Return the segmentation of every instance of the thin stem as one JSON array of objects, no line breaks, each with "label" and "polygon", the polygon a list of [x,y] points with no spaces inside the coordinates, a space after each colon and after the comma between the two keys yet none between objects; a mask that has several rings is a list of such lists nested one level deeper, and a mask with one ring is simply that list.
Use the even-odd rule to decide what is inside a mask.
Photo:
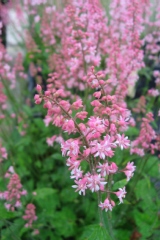
[{"label": "thin stem", "polygon": [[[99,213],[100,225],[103,226],[104,226],[104,222],[103,217],[102,210],[98,205],[98,209]],[[101,192],[99,191],[97,192],[98,198],[98,204],[99,205],[101,201]]]}]

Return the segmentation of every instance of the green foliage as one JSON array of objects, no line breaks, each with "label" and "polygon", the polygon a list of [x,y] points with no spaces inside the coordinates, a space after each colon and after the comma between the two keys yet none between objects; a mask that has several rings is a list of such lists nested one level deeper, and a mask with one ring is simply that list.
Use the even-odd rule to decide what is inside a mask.
[{"label": "green foliage", "polygon": [[127,180],[126,179],[122,179],[124,180],[121,180],[115,183],[113,187],[113,190],[117,190],[118,188],[122,188],[127,184]]},{"label": "green foliage", "polygon": [[109,235],[105,228],[99,225],[93,225],[86,227],[84,231],[84,232],[80,238],[77,239],[79,240],[112,240],[112,239]]}]

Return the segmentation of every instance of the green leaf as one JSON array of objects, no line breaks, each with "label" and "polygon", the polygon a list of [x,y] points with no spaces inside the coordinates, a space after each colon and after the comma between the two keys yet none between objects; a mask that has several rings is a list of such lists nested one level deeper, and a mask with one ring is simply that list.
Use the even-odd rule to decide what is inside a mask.
[{"label": "green leaf", "polygon": [[126,179],[122,179],[124,180],[121,180],[115,183],[113,187],[113,190],[117,190],[118,188],[122,188],[127,184],[127,180]]},{"label": "green leaf", "polygon": [[149,159],[148,160],[146,164],[145,168],[147,172],[150,176],[160,178],[159,169],[159,162],[158,157],[154,156],[148,156]]},{"label": "green leaf", "polygon": [[116,163],[117,165],[121,164],[121,163],[123,159],[123,157],[124,151],[123,151],[119,148],[118,147],[115,151],[115,153],[112,159],[112,161]]},{"label": "green leaf", "polygon": [[121,240],[129,240],[131,235],[130,231],[125,229],[119,229],[115,231],[115,233],[116,239]]},{"label": "green leaf", "polygon": [[22,228],[24,224],[25,223],[21,220],[23,219],[16,219],[15,221],[11,223],[12,222],[6,221],[6,228],[4,228],[1,230],[1,234],[2,238],[1,240],[7,240],[12,239],[10,240],[14,239],[12,240],[16,239],[14,240],[20,240],[20,231]]},{"label": "green leaf", "polygon": [[54,153],[53,155],[52,153],[52,158],[55,160],[59,161],[63,161],[65,164],[65,158],[61,155],[63,154],[58,153]]},{"label": "green leaf", "polygon": [[129,127],[127,131],[126,130],[125,135],[130,137],[134,136],[138,136],[139,132],[139,130],[135,127]]},{"label": "green leaf", "polygon": [[95,225],[91,225],[87,227],[86,227],[84,232],[80,238],[77,240],[112,240],[112,239],[109,235],[109,234],[105,229],[103,226],[96,224]]},{"label": "green leaf", "polygon": [[61,191],[60,196],[63,202],[65,203],[72,202],[73,204],[74,200],[78,198],[78,193],[74,192],[72,188],[71,187],[67,187],[65,188]]},{"label": "green leaf", "polygon": [[51,188],[42,188],[35,190],[35,191],[37,195],[34,197],[39,206],[43,209],[44,213],[48,216],[50,216],[54,215],[54,210],[55,210],[58,205],[59,207],[59,202],[58,195],[56,190]]},{"label": "green leaf", "polygon": [[139,230],[142,235],[142,239],[146,239],[147,237],[151,236],[154,231],[154,228],[157,221],[157,217],[149,214],[146,212],[140,212],[137,210],[135,210],[134,213],[134,217],[137,227],[138,225]]},{"label": "green leaf", "polygon": [[7,210],[4,206],[2,202],[0,202],[0,220],[9,219],[14,218],[18,215],[20,215],[16,212],[12,212],[8,211]]},{"label": "green leaf", "polygon": [[76,216],[74,212],[70,208],[66,207],[64,207],[61,211],[55,212],[55,213],[53,217],[53,222],[52,224],[56,231],[58,235],[60,235],[65,237],[69,237],[75,235],[76,229],[75,220],[76,222]]}]

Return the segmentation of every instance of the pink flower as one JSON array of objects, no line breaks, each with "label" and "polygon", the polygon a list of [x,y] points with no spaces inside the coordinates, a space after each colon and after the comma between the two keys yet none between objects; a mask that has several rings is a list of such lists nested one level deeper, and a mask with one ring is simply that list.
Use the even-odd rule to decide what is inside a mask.
[{"label": "pink flower", "polygon": [[42,99],[37,93],[34,97],[35,102],[36,104],[40,104],[42,100]]},{"label": "pink flower", "polygon": [[35,24],[36,22],[37,24],[40,20],[40,16],[38,15],[34,17]]},{"label": "pink flower", "polygon": [[34,230],[32,234],[34,235],[38,235],[40,233],[38,229],[34,229]]},{"label": "pink flower", "polygon": [[79,99],[77,101],[72,104],[72,109],[78,110],[78,109],[83,107],[82,101],[83,100]]},{"label": "pink flower", "polygon": [[117,172],[118,168],[116,164],[113,162],[112,162],[109,167],[109,172],[113,174]]},{"label": "pink flower", "polygon": [[68,132],[68,134],[70,134],[76,131],[75,125],[73,120],[71,118],[70,120],[66,120],[63,125],[62,128],[64,131]]},{"label": "pink flower", "polygon": [[21,204],[20,200],[22,195],[26,195],[27,193],[27,191],[22,189],[22,186],[20,182],[19,176],[15,173],[9,175],[10,179],[8,186],[7,184],[7,191],[3,192],[3,197],[7,202],[6,201],[5,205],[8,210],[14,211],[15,209],[15,207],[20,207],[21,205]]},{"label": "pink flower", "polygon": [[0,162],[4,160],[2,159],[7,159],[7,158],[8,155],[6,150],[3,146],[2,148],[0,144]]},{"label": "pink flower", "polygon": [[62,155],[65,156],[66,156],[66,155],[71,157],[73,156],[77,156],[79,151],[79,142],[78,140],[70,139],[61,144]]},{"label": "pink flower", "polygon": [[126,167],[123,171],[127,177],[127,181],[128,181],[132,178],[130,177],[133,177],[134,172],[136,168],[136,166],[132,165],[135,163],[131,162],[132,163],[128,162]]},{"label": "pink flower", "polygon": [[115,205],[114,201],[111,200],[111,202],[107,197],[104,202],[105,203],[100,202],[99,207],[101,207],[103,211],[104,208],[107,213],[108,210],[112,211],[112,209]]},{"label": "pink flower", "polygon": [[82,112],[78,112],[76,115],[76,117],[82,120],[83,120],[87,117],[88,113],[85,111],[80,111]]},{"label": "pink flower", "polygon": [[155,97],[159,96],[160,95],[160,91],[159,93],[158,89],[149,89],[148,92],[149,95]]},{"label": "pink flower", "polygon": [[94,97],[99,99],[101,96],[101,92],[95,92],[93,95]]},{"label": "pink flower", "polygon": [[125,198],[126,193],[125,188],[126,187],[122,188],[119,188],[119,190],[120,191],[116,192],[115,193],[119,199],[121,204],[122,202],[123,204],[123,198]]},{"label": "pink flower", "polygon": [[36,89],[39,94],[42,90],[42,87],[38,84],[37,83]]},{"label": "pink flower", "polygon": [[77,180],[75,180],[75,183],[78,185],[74,185],[71,187],[76,188],[77,188],[76,191],[76,192],[79,191],[80,196],[82,192],[83,195],[85,195],[85,192],[87,188],[88,179],[87,176],[85,176],[81,179]]},{"label": "pink flower", "polygon": [[74,179],[74,177],[77,181],[78,179],[83,177],[83,171],[81,170],[81,166],[80,168],[74,168],[71,172],[71,176],[72,174],[71,179]]},{"label": "pink flower", "polygon": [[125,169],[129,170],[130,171],[134,172],[136,168],[136,165],[135,167],[133,162],[129,163],[131,162],[128,162]]},{"label": "pink flower", "polygon": [[130,139],[129,141],[127,136],[126,138],[123,133],[122,136],[119,134],[117,134],[117,139],[115,143],[119,145],[121,148],[122,151],[124,147],[125,149],[129,147],[130,145]]},{"label": "pink flower", "polygon": [[47,138],[46,143],[47,141],[48,146],[53,146],[53,144],[57,136],[55,135],[50,138]]},{"label": "pink flower", "polygon": [[96,167],[98,168],[97,172],[99,172],[101,176],[106,177],[104,176],[109,175],[110,171],[109,173],[109,168],[110,168],[108,164],[109,163],[105,163],[103,164],[99,163],[99,166]]},{"label": "pink flower", "polygon": [[89,189],[93,192],[96,192],[100,190],[101,188],[101,190],[104,189],[104,185],[108,183],[104,181],[105,179],[101,177],[101,175],[96,174],[94,175],[90,175],[88,178],[88,185],[87,185]]},{"label": "pink flower", "polygon": [[72,158],[68,158],[67,161],[66,165],[69,166],[69,170],[71,170],[79,167],[79,166],[81,162],[81,161],[78,160],[74,157],[70,157]]},{"label": "pink flower", "polygon": [[90,117],[88,123],[89,127],[95,131],[97,131],[101,133],[104,133],[105,129],[105,127],[102,121],[99,117],[92,117],[94,116]]},{"label": "pink flower", "polygon": [[45,126],[48,127],[50,122],[52,121],[52,118],[48,116],[46,116],[44,120]]},{"label": "pink flower", "polygon": [[91,143],[92,148],[91,149],[91,153],[95,154],[94,155],[94,157],[98,157],[98,156],[102,159],[104,160],[106,156],[111,157],[114,155],[114,154],[111,148],[112,147],[115,145],[113,144],[111,139],[109,135],[108,135],[104,137],[104,140],[99,143],[96,141],[95,141]]}]

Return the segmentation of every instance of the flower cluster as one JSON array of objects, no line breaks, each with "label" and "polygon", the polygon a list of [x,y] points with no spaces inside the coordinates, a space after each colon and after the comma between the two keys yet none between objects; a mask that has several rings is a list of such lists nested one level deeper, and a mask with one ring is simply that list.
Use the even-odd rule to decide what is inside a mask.
[{"label": "flower cluster", "polygon": [[150,151],[153,155],[155,152],[155,150],[158,150],[158,142],[155,142],[155,144],[153,144],[153,140],[156,140],[157,136],[155,131],[150,124],[153,120],[154,122],[153,114],[150,112],[146,114],[146,117],[142,118],[142,120],[140,132],[138,137],[133,141],[132,140],[131,149],[131,154],[135,153],[136,154],[141,155],[139,156],[144,156],[146,152]]},{"label": "flower cluster", "polygon": [[[159,59],[160,45],[158,44],[159,42],[160,35],[159,31],[160,23],[159,18],[160,20],[160,2],[158,1],[154,1],[156,2],[151,2],[151,7],[149,7],[154,9],[154,16],[153,18],[153,13],[151,10],[149,13],[145,23],[146,25],[147,33],[143,40],[143,43],[145,47],[145,51],[148,58],[149,59],[154,62],[159,63]],[[152,18],[152,22],[151,20]]]},{"label": "flower cluster", "polygon": [[[110,182],[110,177],[119,172],[123,172],[126,176],[128,182],[132,176],[135,170],[135,167],[133,163],[128,163],[124,169],[120,169],[115,162],[111,161],[116,148],[120,148],[121,150],[129,148],[130,142],[127,137],[123,133],[128,127],[129,124],[131,124],[130,111],[124,106],[122,102],[117,102],[117,98],[116,95],[107,95],[106,91],[108,83],[103,72],[100,71],[96,73],[93,66],[84,80],[88,85],[88,87],[94,91],[93,94],[94,100],[91,100],[90,104],[93,109],[93,115],[89,116],[86,108],[82,100],[77,97],[76,101],[70,102],[67,98],[69,93],[63,89],[49,88],[43,95],[41,86],[37,85],[37,95],[35,95],[35,101],[38,105],[44,99],[44,107],[48,109],[46,118],[54,125],[61,128],[65,132],[76,135],[76,137],[72,137],[65,141],[61,142],[62,155],[67,157],[67,161],[66,163],[71,173],[71,177],[75,182],[74,188],[81,194],[85,195],[88,189],[93,192],[100,192],[108,194],[106,202],[99,205],[101,207],[107,209],[107,205],[107,201],[109,201],[110,207],[108,207],[109,210],[115,205],[110,197],[110,192],[119,198],[120,204],[126,193],[125,188],[121,189],[117,192],[111,192],[108,182]],[[47,141],[51,146],[55,139],[55,135]],[[88,165],[87,170],[84,170],[82,165]]]},{"label": "flower cluster", "polygon": [[25,225],[26,228],[32,228],[33,221],[36,221],[37,219],[36,212],[35,214],[35,209],[36,209],[34,204],[30,203],[28,204],[27,204],[25,212],[25,216],[24,214],[23,219],[27,221],[27,223]]},{"label": "flower cluster", "polygon": [[14,211],[16,207],[17,208],[21,207],[21,197],[27,194],[27,191],[23,189],[22,188],[22,184],[21,184],[19,176],[14,171],[13,167],[10,167],[6,174],[5,173],[5,177],[9,178],[9,182],[7,186],[7,190],[3,192],[0,192],[0,198],[4,200],[5,200],[5,206],[7,210]]}]

